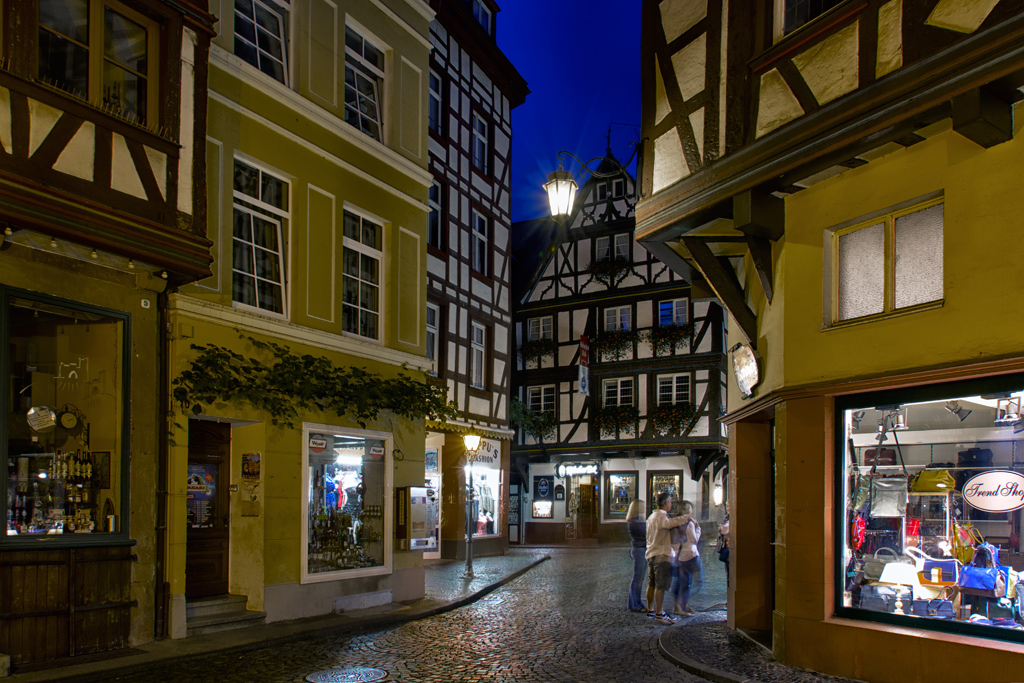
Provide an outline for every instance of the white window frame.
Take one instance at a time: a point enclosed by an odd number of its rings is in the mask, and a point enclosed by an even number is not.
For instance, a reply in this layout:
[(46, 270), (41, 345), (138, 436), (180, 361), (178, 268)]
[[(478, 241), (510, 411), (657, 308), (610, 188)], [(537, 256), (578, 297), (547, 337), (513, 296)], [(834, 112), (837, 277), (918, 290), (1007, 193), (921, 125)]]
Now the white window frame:
[[(630, 377), (628, 378), (610, 378), (602, 380), (602, 407), (619, 406), (632, 406), (635, 397), (634, 390), (634, 379)], [(628, 400), (625, 400), (625, 396), (628, 396)]]
[(426, 325), (426, 356), (430, 363), (429, 373), (436, 377), (439, 373), (440, 331), (441, 310), (439, 305), (427, 302)]
[(556, 386), (552, 384), (550, 385), (544, 385), (527, 387), (527, 405), (534, 413), (541, 413), (550, 412), (554, 413), (556, 404)]
[(472, 13), (474, 18), (477, 22), (485, 31), (489, 35), (493, 35), (493, 15), (490, 9), (480, 0), (471, 0), (472, 6)]
[[(685, 402), (692, 402), (692, 381), (689, 373), (677, 373), (675, 374), (657, 375), (657, 405), (673, 405)], [(666, 394), (671, 398), (666, 401)]]
[[(234, 307), (287, 318), (289, 297), (286, 272), (287, 256), (285, 233), (285, 225), (290, 216), (289, 206), (291, 195), (290, 182), (249, 159), (236, 157), (233, 161), (232, 173), (233, 203), (233, 226), (235, 213), (242, 213), (249, 217), (250, 225), (250, 239), (244, 240), (232, 234), (231, 264), (232, 270), (232, 302)], [(275, 255), (278, 261), (279, 278), (275, 280), (257, 275), (255, 260), (257, 250), (271, 251), (255, 243), (253, 232), (255, 218), (275, 226), (277, 247)], [(279, 206), (241, 190), (234, 188), (234, 164), (241, 164), (257, 173), (256, 187), (264, 188), (263, 177), (267, 176), (274, 179), (285, 188), (284, 206)], [(281, 289), (281, 310), (260, 306), (259, 286), (255, 286), (256, 304), (252, 305), (235, 299), (234, 284), (236, 278), (245, 278), (254, 280), (257, 285), (261, 280)], [(248, 272), (236, 268), (234, 253), (236, 244), (245, 245), (252, 257), (250, 264), (252, 271)]]
[(553, 339), (553, 316), (542, 316), (528, 319), (527, 324), (528, 328), (527, 333), (527, 338), (530, 342), (542, 339)]
[(627, 233), (620, 233), (612, 236), (604, 236), (596, 238), (595, 243), (595, 260), (629, 259), (629, 247), (630, 235)]
[(609, 307), (603, 309), (602, 322), (604, 331), (628, 330), (632, 328), (632, 310), (630, 305)]
[(444, 82), (442, 76), (433, 69), (430, 69), (428, 79), (428, 129), (437, 134), (443, 134), (443, 92)]
[(476, 389), (485, 389), (485, 378), (484, 366), (486, 359), (486, 328), (482, 323), (473, 322), (471, 325), (469, 376), (470, 386)]
[[(366, 37), (364, 31), (352, 25), (346, 25), (345, 48), (345, 122), (374, 140), (384, 142), (384, 98), (386, 75), (383, 67), (373, 65), (366, 55), (379, 53), (379, 60), (382, 64), (386, 62), (386, 50), (378, 45), (376, 41)], [(372, 118), (361, 111), (361, 107), (350, 104), (350, 92), (355, 95), (356, 103), (371, 99), (366, 93), (359, 90), (371, 86), (373, 93), (372, 98), (376, 113)], [(349, 46), (349, 32), (353, 39), (358, 38), (359, 47)], [(356, 87), (349, 83), (350, 71)]]
[[(356, 337), (360, 339), (379, 342), (382, 338), (384, 317), (383, 313), (384, 287), (385, 283), (384, 262), (385, 245), (384, 240), (384, 222), (379, 219), (366, 215), (359, 211), (346, 206), (343, 213), (342, 246), (342, 331), (343, 335)], [(364, 222), (375, 226), (379, 233), (380, 248), (365, 244), (362, 240)], [(362, 258), (368, 258), (376, 261), (378, 282), (364, 281), (362, 274)], [(345, 235), (345, 218), (348, 214), (359, 219), (360, 240)], [(347, 274), (345, 270), (345, 259), (349, 251), (359, 254), (360, 260), (360, 267), (358, 275)], [(347, 302), (344, 295), (346, 283), (350, 280), (357, 282), (360, 292), (360, 300), (355, 303)], [(362, 299), (363, 284), (376, 288), (376, 308), (372, 309), (365, 305)], [(376, 336), (364, 335), (362, 331), (364, 314), (376, 316)], [(355, 309), (358, 321), (356, 330), (345, 329), (345, 309)]]
[(474, 271), (485, 277), (489, 277), (488, 263), (489, 225), (487, 217), (477, 209), (473, 209), (471, 213), (471, 266)]
[[(689, 320), (688, 315), (688, 298), (678, 298), (674, 299), (660, 301), (658, 305), (658, 318), (659, 326), (664, 326), (677, 325), (682, 326), (687, 324)], [(661, 308), (667, 305), (672, 305), (671, 320), (666, 321), (664, 313)]]
[(441, 183), (435, 180), (428, 190), (428, 222), (427, 245), (443, 251), (445, 222), (443, 213), (444, 199), (444, 188)]
[(489, 122), (475, 111), (471, 116), (472, 148), (472, 165), (486, 174), (489, 170)]
[[(288, 86), (290, 81), (289, 74), (288, 9), (272, 0), (245, 0), (251, 2), (253, 7), (253, 16), (243, 15), (234, 5), (234, 54), (239, 58), (269, 77)], [(256, 43), (240, 34), (238, 29), (240, 17), (252, 24), (256, 34)], [(258, 16), (261, 11), (275, 16), (280, 31), (276, 34), (266, 29), (266, 22), (260, 22)], [(268, 40), (280, 43), (280, 59), (271, 52), (260, 46)], [(239, 41), (250, 50), (255, 50), (255, 63), (239, 53), (238, 47)], [(281, 78), (276, 77), (269, 65), (275, 65), (280, 68)], [(268, 66), (264, 68), (264, 61)]]

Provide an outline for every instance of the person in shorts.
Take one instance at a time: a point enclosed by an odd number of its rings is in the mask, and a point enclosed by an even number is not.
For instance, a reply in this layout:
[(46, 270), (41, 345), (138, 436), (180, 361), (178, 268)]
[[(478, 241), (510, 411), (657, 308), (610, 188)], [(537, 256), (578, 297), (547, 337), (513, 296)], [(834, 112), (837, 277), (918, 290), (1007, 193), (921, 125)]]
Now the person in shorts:
[(654, 618), (658, 623), (670, 624), (674, 622), (673, 617), (663, 611), (664, 593), (670, 589), (672, 578), (672, 529), (687, 523), (691, 518), (689, 514), (673, 518), (669, 518), (668, 511), (673, 505), (672, 495), (667, 492), (660, 492), (655, 499), (656, 508), (646, 520), (646, 548), (645, 557), (648, 563), (650, 585), (654, 587), (654, 605), (648, 604), (648, 616)]

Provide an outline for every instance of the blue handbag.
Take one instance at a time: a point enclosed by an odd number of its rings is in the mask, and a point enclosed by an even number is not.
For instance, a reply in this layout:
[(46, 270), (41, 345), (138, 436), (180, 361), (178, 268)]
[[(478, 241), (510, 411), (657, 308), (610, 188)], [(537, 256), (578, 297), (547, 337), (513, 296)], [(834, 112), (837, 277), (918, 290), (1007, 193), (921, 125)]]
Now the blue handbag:
[(963, 567), (960, 571), (957, 585), (961, 594), (993, 598), (1001, 598), (1007, 594), (1009, 568), (999, 565), (998, 560), (999, 549), (988, 543), (983, 543), (976, 546), (971, 563)]
[(935, 568), (940, 571), (939, 583), (957, 583), (961, 569), (960, 561), (955, 558), (934, 558), (915, 547), (907, 547), (905, 551), (907, 555), (914, 558), (917, 570), (921, 575), (922, 583), (931, 583), (932, 572)]
[(938, 599), (924, 600), (926, 599), (914, 599), (912, 607), (912, 615), (938, 619), (951, 620), (955, 620), (955, 613), (953, 605), (950, 600)]

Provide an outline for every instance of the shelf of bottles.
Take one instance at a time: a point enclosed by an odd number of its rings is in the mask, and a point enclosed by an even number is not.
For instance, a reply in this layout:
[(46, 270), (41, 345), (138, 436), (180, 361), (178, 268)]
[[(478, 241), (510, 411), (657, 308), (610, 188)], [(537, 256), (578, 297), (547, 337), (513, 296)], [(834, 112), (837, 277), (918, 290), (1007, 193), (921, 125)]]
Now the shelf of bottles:
[(339, 507), (336, 486), (331, 486), (327, 479), (334, 476), (322, 466), (314, 470), (309, 511), (308, 570), (310, 574), (380, 566), (382, 553), (384, 508), (382, 504), (364, 502), (365, 490), (361, 483), (341, 498), (345, 502)]
[(54, 535), (70, 533), (90, 533), (100, 530), (92, 454), (89, 450), (77, 449), (52, 453), (35, 453), (16, 457), (17, 463), (11, 462), (13, 491), (9, 488), (7, 515), (7, 535)]

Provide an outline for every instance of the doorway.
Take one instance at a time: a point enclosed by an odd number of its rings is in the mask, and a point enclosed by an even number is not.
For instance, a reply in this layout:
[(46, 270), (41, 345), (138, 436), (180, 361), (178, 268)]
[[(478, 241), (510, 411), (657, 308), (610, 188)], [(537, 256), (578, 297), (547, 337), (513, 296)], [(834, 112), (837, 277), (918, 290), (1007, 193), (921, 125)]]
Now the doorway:
[(229, 508), (228, 494), (231, 429), (230, 424), (193, 420), (189, 422), (189, 444), (187, 498), (186, 598), (228, 594)]
[(582, 539), (596, 538), (599, 510), (599, 498), (597, 487), (592, 481), (590, 476), (581, 477), (579, 488), (578, 531), (577, 538)]

